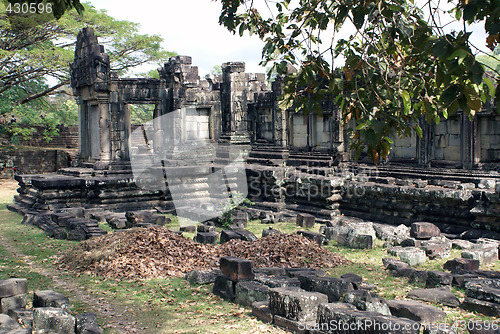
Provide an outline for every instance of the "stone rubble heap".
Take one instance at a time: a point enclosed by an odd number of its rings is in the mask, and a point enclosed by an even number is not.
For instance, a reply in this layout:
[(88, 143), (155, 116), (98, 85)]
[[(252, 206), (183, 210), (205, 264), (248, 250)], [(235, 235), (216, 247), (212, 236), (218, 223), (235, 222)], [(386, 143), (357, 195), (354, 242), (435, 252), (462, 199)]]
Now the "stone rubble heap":
[[(397, 329), (390, 333), (419, 333), (423, 325), (442, 323), (446, 317), (446, 313), (435, 307), (416, 300), (385, 300), (377, 296), (374, 290), (374, 286), (363, 281), (362, 277), (352, 274), (346, 274), (338, 278), (325, 276), (325, 272), (308, 268), (284, 268), (270, 267), (253, 269), (251, 261), (235, 257), (222, 257), (220, 261), (220, 270), (188, 272), (186, 279), (193, 284), (202, 284), (213, 283), (213, 293), (223, 298), (252, 308), (252, 314), (263, 321), (297, 333), (339, 333), (339, 326), (357, 326), (353, 333), (378, 333), (377, 328), (390, 328)], [(411, 291), (408, 297), (428, 302), (436, 291), (430, 289)], [(457, 299), (449, 290), (439, 289), (440, 295), (446, 305), (457, 306)], [(427, 327), (426, 332), (431, 330)]]
[(0, 302), (1, 306), (0, 323), (0, 333), (20, 334), (39, 333), (64, 334), (101, 334), (103, 331), (98, 324), (96, 315), (91, 313), (86, 313), (75, 315), (70, 314), (70, 303), (68, 298), (59, 293), (49, 290), (45, 290), (35, 291), (33, 297), (33, 309), (27, 309), (27, 296), (28, 290), (27, 279), (23, 278), (12, 278), (5, 280), (0, 280)]

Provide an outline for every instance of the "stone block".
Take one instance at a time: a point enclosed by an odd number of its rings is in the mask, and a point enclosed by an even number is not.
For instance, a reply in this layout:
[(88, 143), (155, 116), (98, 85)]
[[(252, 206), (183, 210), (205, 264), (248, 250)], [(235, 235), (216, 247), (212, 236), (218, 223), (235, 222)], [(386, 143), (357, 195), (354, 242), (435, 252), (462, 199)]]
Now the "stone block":
[(471, 249), (474, 245), (475, 244), (467, 240), (458, 239), (454, 239), (453, 241), (452, 239), (452, 248), (455, 249), (466, 250)]
[(223, 274), (227, 276), (230, 279), (236, 282), (243, 280), (252, 280), (255, 276), (252, 269), (252, 261), (244, 259), (235, 257), (221, 257), (220, 260), (220, 268)]
[(224, 299), (230, 300), (234, 300), (235, 296), (235, 287), (236, 283), (228, 278), (228, 277), (224, 275), (219, 275), (215, 280), (212, 292), (216, 295)]
[(187, 225), (185, 226), (181, 226), (179, 227), (179, 231), (183, 232), (192, 233), (196, 232), (196, 226), (192, 225)]
[(290, 332), (298, 334), (308, 334), (310, 333), (308, 329), (312, 326), (314, 326), (315, 322), (314, 321), (306, 322), (292, 320), (275, 314), (274, 319), (274, 326), (276, 326), (284, 329)]
[(206, 233), (211, 232), (215, 232), (215, 226), (211, 225), (201, 224), (199, 225), (197, 225), (197, 232), (202, 232)]
[(235, 287), (235, 302), (241, 305), (247, 306), (251, 306), (253, 302), (260, 302), (268, 300), (268, 293), (269, 287), (261, 283), (253, 281), (243, 281), (237, 283)]
[(363, 283), (363, 279), (361, 276), (351, 273), (342, 274), (340, 278), (352, 283), (355, 290), (360, 289)]
[(307, 231), (299, 231), (296, 233), (303, 236), (306, 238), (314, 241), (320, 245), (322, 245), (325, 243), (326, 239), (324, 235), (319, 233)]
[(318, 277), (311, 275), (300, 275), (299, 279), (301, 283), (301, 288), (308, 291), (322, 293), (328, 297), (328, 302), (334, 302), (338, 301), (348, 292), (354, 290), (353, 284), (349, 280), (340, 278), (328, 277)]
[(435, 287), (439, 287), (445, 285), (451, 285), (453, 279), (453, 275), (449, 273), (438, 271), (429, 271), (428, 270), (427, 275), (426, 287), (430, 288)]
[(492, 264), (498, 261), (498, 256), (499, 252), (498, 247), (485, 245), (478, 247), (473, 247), (472, 249), (463, 251), (461, 254), (462, 258), (479, 260), (481, 265), (485, 265)]
[(424, 270), (420, 271), (419, 270), (415, 270), (410, 274), (409, 279), (409, 283), (414, 284), (424, 284), (427, 282), (428, 276), (428, 272)]
[(273, 315), (271, 312), (267, 301), (263, 302), (256, 302), (252, 303), (252, 315), (253, 315), (258, 319), (265, 323), (273, 323)]
[(33, 315), (34, 311), (33, 310), (21, 309), (12, 309), (8, 311), (8, 315), (15, 321), (23, 327), (27, 328), (33, 326)]
[(222, 244), (227, 242), (231, 240), (241, 240), (239, 234), (231, 230), (222, 230), (220, 236), (220, 243)]
[(281, 232), (280, 231), (275, 229), (271, 227), (267, 229), (263, 229), (262, 232), (262, 237), (265, 237), (271, 235), (277, 234), (281, 234)]
[(355, 234), (357, 235), (348, 236), (347, 242), (347, 246), (351, 248), (358, 249), (373, 249), (374, 245), (374, 239), (372, 235)]
[(441, 259), (450, 257), (451, 247), (451, 243), (432, 243), (421, 247), (425, 252), (426, 256), (430, 259)]
[(420, 333), (420, 325), (415, 321), (408, 319), (402, 319), (391, 316), (384, 315), (374, 312), (361, 311), (357, 310), (352, 305), (344, 303), (330, 303), (326, 304), (321, 304), (318, 309), (318, 317), (316, 323), (318, 333), (355, 333), (359, 334), (366, 333), (415, 334)]
[(20, 325), (10, 317), (8, 315), (4, 314), (0, 314), (0, 332), (3, 333), (16, 333), (17, 330), (21, 329)]
[(275, 316), (281, 316), (290, 320), (304, 322), (311, 321), (315, 321), (317, 317), (318, 305), (328, 302), (328, 297), (322, 293), (305, 291), (299, 288), (274, 288), (269, 290), (269, 308)]
[(297, 278), (293, 278), (286, 276), (272, 276), (260, 275), (256, 275), (255, 280), (271, 288), (284, 287), (300, 287), (301, 285), (300, 280)]
[(375, 294), (365, 290), (355, 290), (345, 294), (342, 300), (344, 303), (348, 303), (356, 307), (358, 310), (372, 312), (376, 312), (385, 315), (391, 315), (390, 310), (385, 300), (379, 297)]
[(27, 279), (23, 278), (10, 278), (12, 279), (2, 280), (0, 282), (0, 298), (4, 298), (28, 293), (27, 292)]
[(455, 328), (446, 324), (432, 324), (430, 325), (426, 325), (424, 328), (423, 334), (457, 334)]
[(260, 273), (258, 274), (263, 274), (267, 276), (284, 276), (286, 275), (286, 271), (285, 268), (275, 267), (262, 267), (260, 268), (255, 268), (254, 271), (255, 274)]
[(419, 289), (413, 290), (408, 293), (408, 298), (424, 301), (433, 302), (452, 307), (459, 307), (460, 303), (459, 299), (452, 293), (448, 287), (438, 287), (440, 288)]
[(296, 225), (300, 226), (301, 227), (312, 228), (315, 224), (315, 216), (309, 214), (303, 213), (299, 213), (297, 216), (296, 221)]
[(397, 317), (406, 318), (422, 323), (438, 323), (443, 321), (446, 317), (446, 313), (433, 306), (425, 304), (420, 302), (407, 300), (387, 300), (387, 303), (391, 311), (391, 314)]
[(214, 283), (216, 278), (220, 275), (222, 274), (220, 270), (194, 270), (187, 272), (185, 275), (185, 279), (191, 284), (205, 284)]
[(46, 307), (59, 308), (63, 309), (68, 312), (70, 312), (70, 303), (68, 298), (61, 294), (51, 290), (40, 290), (34, 292), (33, 303), (34, 308)]
[(416, 222), (411, 225), (410, 232), (410, 236), (417, 239), (429, 239), (433, 237), (439, 236), (441, 232), (439, 228), (435, 225), (431, 223), (425, 222)]
[(500, 304), (500, 279), (476, 279), (468, 281), (465, 285), (465, 290), (466, 296), (473, 298), (492, 302)]
[(230, 229), (239, 236), (239, 239), (246, 241), (253, 241), (257, 240), (257, 237), (251, 232), (243, 228), (239, 227), (234, 227)]
[(399, 253), (399, 257), (401, 261), (408, 263), (411, 266), (415, 266), (426, 262), (427, 261), (427, 257), (424, 250), (417, 248), (411, 247), (407, 247)]
[(103, 332), (102, 328), (98, 325), (97, 318), (96, 314), (90, 313), (83, 313), (75, 316), (76, 327), (75, 328), (75, 334), (102, 334)]
[(444, 269), (453, 272), (451, 273), (469, 272), (475, 271), (479, 269), (479, 264), (480, 266), (479, 260), (462, 258), (455, 258), (452, 260), (448, 260), (443, 266)]
[(500, 317), (500, 304), (488, 301), (481, 300), (469, 297), (466, 297), (462, 303), (461, 306), (463, 309), (474, 312), (478, 312), (487, 316)]
[(202, 244), (216, 244), (219, 236), (220, 235), (216, 232), (198, 232), (195, 237), (195, 241)]
[(26, 307), (27, 301), (27, 294), (23, 294), (17, 295), (15, 296), (2, 298), (0, 299), (1, 313), (6, 314), (8, 314), (9, 310), (20, 309), (22, 309)]
[(75, 317), (71, 315), (64, 310), (60, 308), (48, 307), (39, 307), (34, 309), (33, 324), (33, 330), (35, 333), (38, 332), (56, 334), (75, 334), (76, 322)]

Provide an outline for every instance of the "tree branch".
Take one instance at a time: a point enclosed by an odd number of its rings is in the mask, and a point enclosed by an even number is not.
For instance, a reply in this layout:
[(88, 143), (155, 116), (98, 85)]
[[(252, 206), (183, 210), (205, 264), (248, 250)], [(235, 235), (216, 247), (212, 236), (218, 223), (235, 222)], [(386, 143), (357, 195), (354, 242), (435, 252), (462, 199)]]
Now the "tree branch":
[(46, 95), (54, 91), (60, 87), (69, 84), (69, 79), (68, 79), (52, 87), (48, 88), (43, 91), (30, 95), (16, 102), (14, 105), (15, 106), (26, 103), (33, 100)]

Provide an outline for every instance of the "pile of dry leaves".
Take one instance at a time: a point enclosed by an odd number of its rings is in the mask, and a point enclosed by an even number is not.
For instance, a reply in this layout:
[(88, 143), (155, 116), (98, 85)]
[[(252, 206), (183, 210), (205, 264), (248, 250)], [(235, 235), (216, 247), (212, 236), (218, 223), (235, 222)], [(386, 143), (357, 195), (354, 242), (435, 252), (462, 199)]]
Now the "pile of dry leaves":
[(233, 240), (222, 245), (202, 245), (159, 226), (149, 228), (137, 228), (90, 239), (79, 244), (62, 257), (61, 264), (64, 268), (76, 270), (82, 272), (92, 272), (102, 276), (111, 277), (136, 278), (147, 278), (171, 276), (182, 276), (190, 270), (216, 268), (221, 256), (236, 256), (252, 260), (254, 267), (292, 267), (331, 268), (347, 262), (344, 258), (299, 235), (281, 234), (268, 236), (252, 242)]

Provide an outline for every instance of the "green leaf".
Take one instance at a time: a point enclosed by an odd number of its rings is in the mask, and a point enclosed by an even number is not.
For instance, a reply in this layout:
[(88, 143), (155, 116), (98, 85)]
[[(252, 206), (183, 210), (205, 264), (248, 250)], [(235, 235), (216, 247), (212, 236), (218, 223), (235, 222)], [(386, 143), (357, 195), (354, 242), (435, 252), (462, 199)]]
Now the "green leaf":
[(483, 80), (484, 82), (487, 86), (488, 87), (490, 96), (494, 96), (495, 94), (495, 88), (493, 82), (490, 77), (485, 77)]
[(447, 58), (450, 59), (454, 59), (458, 57), (458, 64), (461, 65), (469, 53), (465, 50), (461, 49), (459, 49), (455, 51)]
[(440, 103), (445, 106), (448, 106), (456, 99), (460, 92), (460, 86), (457, 84), (453, 84), (446, 88), (442, 94), (440, 98)]
[(410, 113), (411, 109), (411, 104), (410, 93), (409, 95), (408, 91), (404, 90), (401, 95), (403, 99), (404, 109), (404, 114), (407, 115)]

